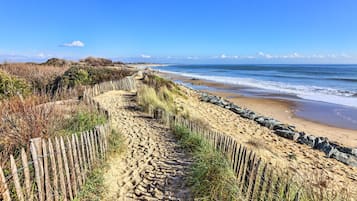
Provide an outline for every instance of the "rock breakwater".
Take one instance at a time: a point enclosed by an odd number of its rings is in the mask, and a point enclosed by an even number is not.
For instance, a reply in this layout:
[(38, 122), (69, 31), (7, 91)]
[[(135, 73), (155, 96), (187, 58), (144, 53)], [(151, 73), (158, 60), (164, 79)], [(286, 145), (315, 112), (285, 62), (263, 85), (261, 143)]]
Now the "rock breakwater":
[(244, 118), (249, 119), (254, 121), (262, 126), (266, 127), (274, 131), (275, 134), (279, 136), (287, 139), (292, 140), (298, 143), (307, 145), (314, 149), (320, 150), (326, 154), (326, 157), (333, 158), (345, 164), (350, 166), (357, 167), (357, 148), (351, 148), (342, 146), (334, 142), (331, 142), (328, 138), (324, 137), (319, 137), (312, 135), (307, 134), (304, 132), (298, 131), (294, 126), (286, 124), (272, 118), (263, 116), (258, 114), (251, 110), (239, 107), (233, 103), (218, 96), (211, 95), (206, 93), (200, 93), (200, 100), (206, 102), (214, 104), (221, 107), (229, 110), (235, 113)]

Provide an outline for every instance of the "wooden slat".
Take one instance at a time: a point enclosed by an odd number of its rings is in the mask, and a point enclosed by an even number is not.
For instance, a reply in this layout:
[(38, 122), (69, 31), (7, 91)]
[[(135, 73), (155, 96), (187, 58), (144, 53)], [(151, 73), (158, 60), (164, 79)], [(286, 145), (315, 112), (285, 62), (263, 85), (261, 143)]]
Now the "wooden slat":
[(250, 188), (250, 193), (249, 193), (250, 195), (249, 200), (251, 201), (253, 200), (254, 192), (255, 194), (255, 189), (257, 178), (258, 173), (261, 162), (261, 161), (260, 157), (256, 163), (255, 163), (252, 176), (251, 181), (251, 187), (247, 189), (249, 190)]
[(93, 134), (94, 140), (95, 150), (97, 158), (97, 159), (100, 158), (100, 153), (99, 148), (100, 150), (99, 146), (98, 137), (98, 128), (95, 128), (94, 131), (94, 136)]
[(63, 164), (62, 156), (61, 151), (60, 144), (58, 138), (55, 138), (55, 142), (57, 157), (58, 169), (60, 181), (61, 191), (61, 198), (65, 200), (67, 200), (67, 193), (66, 189), (65, 180)]
[(32, 140), (30, 146), (33, 161), (34, 163), (35, 174), (35, 178), (37, 186), (38, 196), (38, 200), (42, 201), (44, 200), (43, 195), (44, 195), (43, 192), (41, 177), (39, 162), (39, 159), (37, 153), (36, 147), (34, 142)]
[(241, 169), (240, 173), (241, 171), (240, 178), (241, 176), (240, 181), (240, 192), (244, 192), (244, 188), (246, 184), (245, 184), (244, 180), (245, 182), (245, 177), (247, 173), (248, 167), (248, 162), (252, 155), (252, 151), (249, 151), (249, 154), (244, 157), (244, 161), (242, 163)]
[(10, 193), (8, 187), (6, 179), (4, 175), (3, 169), (2, 168), (0, 164), (0, 188), (2, 195), (2, 197), (4, 201), (11, 201)]
[(78, 139), (78, 135), (76, 134), (75, 133), (74, 138), (76, 145), (76, 149), (77, 147), (76, 152), (77, 150), (79, 168), (81, 179), (81, 183), (82, 183), (86, 182), (83, 180), (85, 179), (83, 173), (84, 175), (84, 169), (82, 156), (81, 149), (81, 145), (79, 140)]
[(47, 147), (47, 144), (45, 140), (46, 139), (42, 139), (42, 148), (44, 159), (43, 157), (44, 165), (44, 172), (45, 190), (46, 196), (45, 200), (48, 201), (52, 201), (53, 199), (52, 189), (51, 187), (49, 171), (48, 167), (49, 163), (48, 165)]
[(28, 161), (27, 157), (27, 153), (26, 153), (24, 148), (22, 148), (21, 151), (22, 164), (24, 173), (24, 177), (25, 191), (25, 199), (29, 201), (32, 201), (33, 199), (31, 191), (30, 175)]
[(263, 192), (263, 186), (265, 182), (266, 178), (267, 166), (267, 164), (265, 164), (263, 169), (262, 172), (260, 179), (259, 185), (257, 193), (257, 200), (261, 200), (262, 190)]
[(96, 149), (96, 144), (94, 140), (94, 137), (95, 133), (94, 129), (90, 131), (90, 138), (93, 156), (93, 163), (95, 163), (97, 158)]
[(10, 158), (11, 169), (12, 177), (14, 182), (16, 193), (18, 200), (22, 201), (26, 200), (24, 199), (23, 190), (21, 186), (18, 174), (16, 163), (14, 158), (12, 154), (11, 153)]
[(277, 180), (275, 184), (275, 187), (273, 193), (274, 193), (273, 197), (273, 201), (277, 201), (280, 200), (280, 187), (281, 183), (279, 182), (281, 182), (281, 178), (278, 176)]
[(248, 189), (250, 184), (250, 180), (252, 172), (254, 162), (255, 158), (255, 154), (252, 152), (251, 151), (252, 155), (248, 158), (246, 172), (244, 179), (243, 186), (243, 190), (242, 188), (244, 195), (247, 195)]
[(88, 168), (87, 163), (87, 159), (88, 161), (87, 156), (85, 150), (85, 146), (84, 133), (81, 133), (80, 136), (80, 144), (82, 153), (81, 153), (83, 164), (82, 174), (83, 176), (83, 183), (85, 183), (86, 178), (87, 166)]
[(49, 153), (51, 166), (52, 174), (53, 188), (54, 200), (57, 201), (59, 200), (59, 192), (58, 179), (58, 175), (55, 156), (53, 145), (51, 141), (51, 139), (48, 140)]
[(79, 190), (82, 185), (82, 177), (80, 171), (80, 166), (79, 153), (77, 151), (78, 148), (77, 147), (78, 145), (75, 140), (75, 134), (73, 134), (72, 137), (72, 146), (73, 154), (73, 158), (75, 169), (76, 174), (77, 178), (78, 186), (79, 186), (78, 188)]
[(93, 161), (93, 157), (92, 154), (90, 141), (89, 138), (89, 133), (87, 132), (85, 132), (84, 139), (85, 137), (86, 145), (86, 149), (88, 156), (89, 171), (90, 170), (92, 169), (93, 162), (92, 164)]
[(73, 194), (72, 190), (70, 174), (69, 169), (68, 160), (65, 146), (64, 141), (61, 135), (60, 139), (61, 151), (62, 151), (63, 161), (65, 172), (67, 184), (68, 192), (70, 200), (73, 200)]
[(74, 163), (72, 151), (73, 151), (71, 144), (71, 142), (68, 136), (66, 136), (66, 142), (68, 149), (67, 154), (69, 162), (69, 167), (71, 179), (71, 184), (73, 188), (72, 187), (73, 193), (74, 198), (77, 194), (78, 188), (77, 183), (77, 179), (76, 177)]
[(273, 170), (271, 170), (269, 171), (269, 175), (266, 179), (267, 181), (267, 185), (265, 189), (264, 201), (265, 201), (269, 200), (269, 196), (271, 191), (272, 185), (273, 174)]

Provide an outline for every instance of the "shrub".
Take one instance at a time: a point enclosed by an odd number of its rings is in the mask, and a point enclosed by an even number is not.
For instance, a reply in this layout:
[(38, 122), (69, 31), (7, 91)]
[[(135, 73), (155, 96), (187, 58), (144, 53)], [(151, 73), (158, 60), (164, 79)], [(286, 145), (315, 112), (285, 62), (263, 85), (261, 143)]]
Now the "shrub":
[(74, 88), (80, 85), (92, 85), (107, 81), (121, 79), (132, 74), (133, 72), (127, 70), (123, 70), (110, 68), (100, 67), (96, 68), (92, 67), (87, 67), (75, 66), (70, 68), (61, 76), (57, 78), (54, 82), (52, 87), (51, 87), (53, 92), (59, 89), (63, 88), (67, 89), (70, 88)]
[(69, 68), (65, 67), (59, 67), (44, 65), (33, 64), (23, 63), (12, 63), (10, 64), (6, 64), (0, 65), (0, 69), (4, 70), (10, 74), (25, 80), (29, 83), (31, 84), (33, 90), (37, 91), (38, 92), (44, 92), (44, 93), (48, 92), (52, 84), (56, 78), (62, 76), (62, 74)]
[(87, 65), (94, 66), (102, 66), (111, 65), (112, 63), (112, 61), (108, 59), (102, 58), (88, 57), (80, 61), (86, 63)]
[(13, 76), (11, 76), (7, 73), (1, 70), (0, 71), (0, 99), (6, 98), (18, 95), (28, 95), (30, 92), (30, 87), (28, 83), (24, 80)]
[(66, 133), (75, 133), (85, 131), (92, 129), (97, 125), (103, 124), (106, 122), (106, 118), (104, 115), (94, 111), (78, 111), (78, 112), (74, 114), (71, 118), (67, 119), (66, 123), (64, 127)]

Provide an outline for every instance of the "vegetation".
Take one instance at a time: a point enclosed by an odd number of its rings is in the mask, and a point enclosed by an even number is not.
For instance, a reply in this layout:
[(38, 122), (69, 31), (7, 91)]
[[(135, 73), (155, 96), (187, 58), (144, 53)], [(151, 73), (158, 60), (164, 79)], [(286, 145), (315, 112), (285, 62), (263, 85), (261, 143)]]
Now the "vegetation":
[(63, 74), (68, 68), (69, 67), (60, 67), (45, 65), (30, 64), (20, 63), (13, 63), (9, 64), (6, 64), (0, 65), (0, 69), (1, 69), (6, 72), (13, 76), (15, 76), (24, 80), (31, 85), (31, 89), (36, 92), (46, 93), (51, 87), (55, 79)]
[(171, 91), (171, 92), (178, 93), (179, 93), (179, 88), (175, 83), (171, 81), (161, 77), (154, 74), (148, 74), (146, 78), (144, 79), (144, 83), (154, 88), (158, 91), (159, 90), (164, 87)]
[[(105, 193), (104, 178), (103, 176), (106, 168), (107, 168), (107, 163), (103, 162), (105, 163), (98, 163), (97, 166), (91, 173), (87, 179), (86, 182), (79, 193), (79, 195), (73, 200), (80, 201), (99, 201), (103, 199), (103, 193)], [(120, 154), (123, 152), (124, 148), (123, 141), (124, 143), (123, 138), (121, 134), (115, 130), (111, 130), (113, 131), (109, 137), (109, 153), (112, 154)]]
[(174, 102), (174, 96), (168, 89), (164, 87), (159, 89), (159, 91), (157, 91), (153, 88), (146, 85), (139, 89), (138, 94), (138, 100), (137, 100), (139, 104), (143, 109), (144, 111), (149, 112), (150, 112), (156, 109), (161, 109), (167, 112), (171, 113), (175, 113), (176, 109)]
[(189, 182), (192, 188), (195, 198), (205, 200), (237, 200), (238, 196), (238, 187), (236, 184), (236, 179), (232, 170), (231, 169), (229, 164), (224, 155), (218, 152), (208, 143), (201, 137), (195, 133), (191, 133), (188, 129), (180, 126), (174, 126), (174, 133), (179, 139), (181, 146), (190, 152), (193, 156), (195, 161), (192, 166), (192, 170), (189, 177)]
[(117, 80), (132, 74), (132, 72), (126, 70), (109, 68), (99, 67), (98, 68), (90, 67), (75, 66), (70, 68), (61, 76), (57, 78), (54, 82), (52, 87), (53, 91), (63, 88), (67, 89), (69, 88), (73, 88), (80, 85), (92, 85), (107, 81), (113, 80)]
[(5, 72), (1, 70), (0, 71), (0, 100), (6, 98), (12, 97), (18, 95), (28, 95), (30, 92), (30, 87), (29, 85), (25, 80), (12, 76)]
[(107, 121), (105, 115), (104, 115), (92, 110), (93, 111), (79, 111), (72, 116), (66, 120), (64, 128), (66, 133), (75, 133), (85, 131), (92, 129), (97, 125), (99, 125), (103, 124)]

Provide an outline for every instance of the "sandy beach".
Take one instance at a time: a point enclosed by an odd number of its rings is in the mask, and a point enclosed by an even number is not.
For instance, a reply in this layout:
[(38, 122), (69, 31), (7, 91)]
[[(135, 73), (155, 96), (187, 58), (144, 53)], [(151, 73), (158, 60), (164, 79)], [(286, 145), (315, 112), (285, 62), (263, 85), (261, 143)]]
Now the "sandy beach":
[[(177, 80), (197, 86), (207, 92), (224, 98), (233, 102), (238, 105), (252, 110), (263, 115), (272, 117), (282, 122), (296, 126), (297, 129), (316, 136), (327, 137), (331, 140), (343, 145), (351, 147), (357, 147), (357, 130), (347, 129), (320, 123), (296, 116), (295, 112), (297, 105), (294, 101), (283, 99), (262, 98), (248, 97), (237, 93), (225, 92), (233, 86), (199, 79), (193, 79), (189, 77), (186, 77), (173, 74), (163, 73), (159, 74), (172, 80)], [(211, 90), (214, 88), (223, 90)]]

